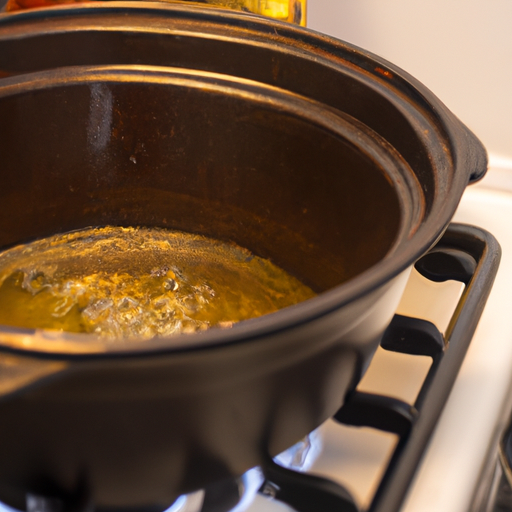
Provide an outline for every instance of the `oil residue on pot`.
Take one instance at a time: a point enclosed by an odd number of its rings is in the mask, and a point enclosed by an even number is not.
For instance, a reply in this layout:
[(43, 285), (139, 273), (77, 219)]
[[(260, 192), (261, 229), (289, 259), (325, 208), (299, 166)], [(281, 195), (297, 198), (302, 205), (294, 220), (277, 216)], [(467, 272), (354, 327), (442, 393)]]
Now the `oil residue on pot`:
[(57, 329), (70, 332), (92, 333), (109, 339), (160, 336), (203, 330), (211, 326), (228, 326), (235, 322), (267, 314), (312, 297), (314, 293), (296, 279), (267, 260), (261, 258), (238, 246), (197, 235), (160, 229), (105, 227), (87, 229), (38, 240), (29, 244), (16, 246), (0, 254), (0, 324), (31, 328)]

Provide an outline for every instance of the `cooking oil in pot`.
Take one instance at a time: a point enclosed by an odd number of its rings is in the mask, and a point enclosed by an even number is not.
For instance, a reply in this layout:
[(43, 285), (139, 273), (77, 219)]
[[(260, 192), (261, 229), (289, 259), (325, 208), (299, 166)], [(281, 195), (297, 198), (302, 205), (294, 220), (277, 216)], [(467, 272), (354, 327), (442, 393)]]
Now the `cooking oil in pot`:
[(103, 227), (87, 229), (54, 236), (11, 248), (0, 254), (0, 324), (29, 328), (55, 329), (69, 332), (92, 333), (107, 339), (147, 338), (199, 331), (214, 326), (228, 327), (235, 322), (264, 315), (313, 297), (313, 291), (268, 260), (259, 257), (236, 245), (197, 235), (152, 228)]

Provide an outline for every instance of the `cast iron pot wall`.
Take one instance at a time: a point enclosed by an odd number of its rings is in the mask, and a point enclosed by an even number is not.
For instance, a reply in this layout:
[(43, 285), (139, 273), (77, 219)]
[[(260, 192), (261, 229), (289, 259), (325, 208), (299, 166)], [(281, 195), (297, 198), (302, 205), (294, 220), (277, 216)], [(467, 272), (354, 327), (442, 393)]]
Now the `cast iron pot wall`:
[[(0, 88), (0, 119), (10, 128), (0, 143), (4, 163), (0, 193), (1, 244), (6, 245), (85, 226), (110, 224), (170, 227), (231, 240), (273, 260), (321, 292), (335, 287), (378, 262), (409, 233), (420, 191), (407, 166), (389, 146), (361, 126), (320, 105), (270, 88), (206, 74), (129, 68), (73, 69), (36, 73)], [(38, 385), (26, 381), (0, 405), (7, 420), (0, 425), (0, 455), (11, 463), (0, 468), (0, 497), (19, 507), (27, 491), (72, 496), (84, 493), (100, 508), (168, 506), (176, 496), (228, 476), (239, 475), (261, 461), (262, 453), (276, 454), (313, 429), (341, 406), (346, 392), (353, 387), (394, 310), (404, 281), (386, 284), (345, 309), (321, 310), (312, 317), (298, 317), (283, 329), (269, 324), (262, 333), (257, 321), (247, 323), (234, 344), (226, 331), (133, 344), (139, 356), (133, 358), (130, 342), (117, 346), (128, 353), (124, 357), (52, 358), (33, 367)], [(52, 353), (52, 341), (29, 334), (30, 344)], [(77, 337), (63, 335), (60, 348), (68, 351)], [(83, 353), (96, 349), (95, 339), (81, 343)], [(35, 362), (16, 360), (23, 367)], [(31, 126), (31, 140), (24, 135)]]
[(485, 151), (472, 135), (423, 87), (391, 64), (338, 41), (271, 21), (213, 10), (174, 6), (113, 4), (29, 12), (0, 17), (0, 67), (8, 77), (0, 80), (2, 183), (0, 190), (1, 246), (61, 231), (97, 224), (154, 225), (182, 229), (233, 240), (275, 261), (321, 292), (318, 298), (266, 317), (188, 337), (107, 346), (99, 340), (2, 329), (2, 365), (18, 371), (4, 386), (1, 403), (0, 456), (10, 464), (0, 466), (0, 499), (22, 509), (26, 492), (57, 494), (72, 501), (87, 497), (97, 508), (166, 507), (177, 495), (255, 466), (266, 452), (277, 454), (333, 414), (359, 379), (398, 303), (407, 269), (444, 231), (467, 183), (485, 172)]
[[(267, 87), (199, 73), (128, 68), (73, 69), (36, 73), (0, 90), (0, 115), (6, 130), (0, 142), (3, 172), (0, 194), (0, 247), (82, 227), (113, 224), (169, 227), (235, 242), (261, 256), (269, 258), (320, 292), (340, 284), (380, 261), (418, 219), (413, 204), (422, 201), (418, 183), (410, 179), (411, 171), (385, 143), (321, 106)], [(340, 126), (340, 134), (330, 128)]]

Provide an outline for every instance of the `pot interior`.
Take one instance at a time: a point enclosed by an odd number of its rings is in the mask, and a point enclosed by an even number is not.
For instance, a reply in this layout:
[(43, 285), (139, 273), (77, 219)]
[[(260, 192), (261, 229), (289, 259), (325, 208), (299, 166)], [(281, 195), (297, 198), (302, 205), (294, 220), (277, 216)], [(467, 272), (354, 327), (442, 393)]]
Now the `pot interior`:
[(0, 247), (6, 247), (49, 235), (91, 226), (156, 226), (200, 234), (237, 243), (260, 256), (268, 258), (319, 292), (333, 287), (361, 273), (382, 259), (402, 236), (414, 194), (402, 183), (407, 181), (404, 163), (381, 141), (376, 140), (341, 115), (311, 101), (255, 84), (201, 74), (125, 71), (96, 71), (41, 72), (10, 87), (0, 88), (0, 118), (4, 129), (0, 144), (2, 167), (0, 193)]

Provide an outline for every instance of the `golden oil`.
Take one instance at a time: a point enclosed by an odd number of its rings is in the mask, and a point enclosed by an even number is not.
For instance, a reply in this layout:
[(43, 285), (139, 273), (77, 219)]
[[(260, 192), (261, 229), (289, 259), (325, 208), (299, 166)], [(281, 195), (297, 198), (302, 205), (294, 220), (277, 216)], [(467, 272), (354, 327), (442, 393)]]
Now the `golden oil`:
[(267, 314), (313, 297), (313, 291), (268, 260), (253, 255), (249, 251), (231, 243), (225, 243), (202, 236), (153, 228), (133, 228), (105, 227), (82, 230), (38, 240), (29, 244), (17, 246), (0, 253), (0, 324), (29, 328), (55, 329), (70, 332), (91, 333), (107, 339), (165, 336), (202, 330), (215, 326), (227, 327), (233, 323)]

